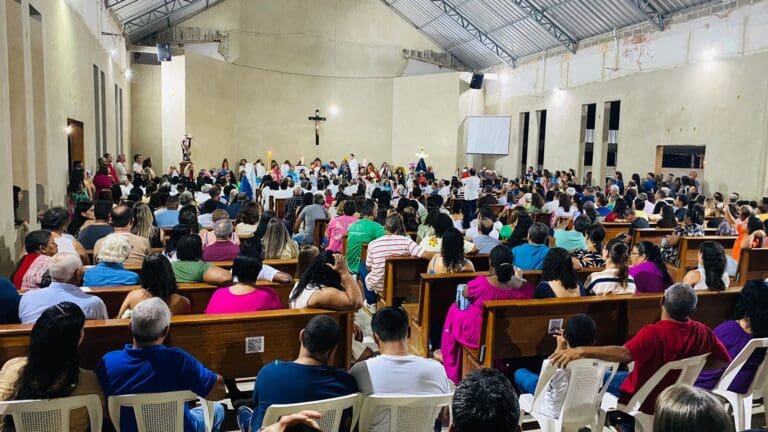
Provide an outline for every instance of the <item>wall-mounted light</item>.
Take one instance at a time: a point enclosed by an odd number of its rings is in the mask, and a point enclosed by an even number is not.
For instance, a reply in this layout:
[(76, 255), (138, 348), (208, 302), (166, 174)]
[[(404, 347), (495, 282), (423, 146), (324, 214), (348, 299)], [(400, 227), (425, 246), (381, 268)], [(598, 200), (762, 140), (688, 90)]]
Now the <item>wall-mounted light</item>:
[(709, 61), (715, 59), (717, 56), (717, 51), (713, 48), (711, 48), (704, 51), (703, 51), (701, 56), (703, 60)]
[(126, 79), (129, 80), (133, 79), (134, 75), (134, 74), (133, 70), (129, 68), (130, 69), (126, 69), (124, 73)]
[(73, 133), (73, 129), (72, 126), (69, 125), (65, 127), (65, 131), (67, 135), (71, 135)]
[(339, 112), (339, 107), (335, 105), (331, 105), (329, 109), (330, 114), (333, 115), (337, 115)]

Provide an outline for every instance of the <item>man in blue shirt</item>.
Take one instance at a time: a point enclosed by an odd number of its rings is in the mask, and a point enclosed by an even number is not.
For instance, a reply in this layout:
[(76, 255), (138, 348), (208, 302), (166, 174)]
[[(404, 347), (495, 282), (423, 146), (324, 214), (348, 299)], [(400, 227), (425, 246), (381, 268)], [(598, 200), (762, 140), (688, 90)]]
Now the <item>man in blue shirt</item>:
[(259, 373), (254, 388), (253, 397), (255, 412), (246, 407), (239, 408), (237, 419), (242, 432), (258, 431), (261, 426), (264, 413), (271, 404), (290, 404), (334, 398), (358, 392), (358, 387), (354, 378), (344, 370), (329, 366), (335, 355), (336, 348), (342, 338), (342, 331), (338, 323), (332, 318), (326, 315), (319, 315), (312, 318), (300, 333), (301, 348), (297, 359), (292, 362), (275, 361), (263, 367)]
[(85, 273), (83, 283), (86, 287), (111, 286), (135, 285), (140, 283), (140, 278), (136, 272), (124, 269), (123, 264), (128, 257), (132, 248), (130, 242), (126, 237), (116, 234), (110, 234), (105, 238), (99, 251), (98, 259), (99, 263), (95, 266), (88, 269)]
[[(128, 344), (120, 351), (115, 351), (105, 354), (95, 369), (105, 396), (148, 393), (156, 393), (189, 390), (209, 401), (217, 401), (227, 396), (223, 378), (208, 369), (197, 360), (182, 349), (165, 347), (163, 343), (168, 334), (171, 316), (170, 310), (163, 300), (155, 297), (141, 302), (132, 311), (130, 327), (133, 338), (133, 344)], [(205, 431), (202, 407), (191, 409), (185, 406), (184, 425), (184, 432)], [(120, 412), (120, 429), (124, 432), (134, 432), (138, 430), (132, 408), (122, 408)], [(224, 419), (225, 410), (221, 403), (214, 404), (213, 431), (218, 432)]]
[(171, 228), (178, 224), (178, 219), (179, 213), (178, 209), (179, 203), (179, 195), (168, 196), (163, 204), (161, 196), (161, 204), (165, 207), (155, 211), (155, 222), (159, 228)]
[(528, 243), (513, 248), (512, 251), (515, 266), (523, 270), (540, 270), (543, 264), (544, 258), (550, 250), (547, 244), (549, 236), (549, 228), (543, 224), (538, 222), (531, 225), (528, 231)]

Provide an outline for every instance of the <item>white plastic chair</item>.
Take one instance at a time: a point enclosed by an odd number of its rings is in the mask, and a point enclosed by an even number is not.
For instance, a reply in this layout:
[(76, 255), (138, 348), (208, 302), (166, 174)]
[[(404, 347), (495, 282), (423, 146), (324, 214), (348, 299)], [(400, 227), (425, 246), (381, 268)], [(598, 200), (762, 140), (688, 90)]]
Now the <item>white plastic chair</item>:
[(169, 432), (184, 432), (184, 408), (187, 401), (199, 399), (200, 403), (203, 408), (205, 428), (206, 432), (211, 432), (213, 425), (213, 403), (206, 400), (190, 391), (174, 391), (176, 392), (153, 393), (112, 396), (108, 398), (108, 404), (109, 414), (116, 431), (120, 432), (120, 426), (121, 408), (125, 407), (133, 410), (135, 416), (138, 432), (158, 431)]
[(449, 406), (449, 416), (453, 393), (439, 395), (370, 395), (363, 401), (359, 422), (359, 432), (370, 432), (374, 416), (384, 410), (385, 419), (388, 413), (390, 432), (433, 432), (435, 422), (442, 407)]
[(361, 392), (348, 395), (335, 398), (302, 403), (290, 404), (278, 404), (270, 405), (266, 411), (262, 423), (264, 425), (270, 425), (277, 422), (281, 416), (293, 414), (306, 410), (312, 410), (321, 413), (322, 417), (317, 422), (323, 432), (337, 432), (340, 427), (344, 410), (352, 408), (352, 420), (351, 424), (352, 428), (357, 424), (362, 398)]
[(545, 399), (546, 390), (558, 368), (545, 360), (542, 366), (542, 371), (534, 394), (524, 394), (520, 396), (520, 405), (522, 410), (536, 420), (543, 432), (551, 432), (567, 430), (577, 430), (588, 425), (592, 431), (601, 431), (600, 418), (600, 404), (605, 393), (618, 368), (618, 363), (601, 361), (596, 359), (581, 359), (569, 363), (566, 368), (569, 373), (568, 387), (565, 394), (563, 404), (556, 418), (546, 416), (541, 413), (541, 406)]
[(25, 400), (0, 402), (0, 416), (11, 415), (17, 432), (70, 432), (70, 410), (86, 407), (88, 413), (91, 430), (100, 431), (102, 427), (103, 417), (101, 401), (97, 395), (90, 395), (73, 396), (54, 399), (40, 400)]
[(747, 391), (743, 394), (739, 394), (728, 390), (736, 376), (740, 373), (747, 361), (753, 354), (755, 350), (762, 348), (768, 348), (768, 338), (760, 338), (751, 340), (732, 361), (723, 374), (713, 390), (713, 392), (726, 398), (733, 408), (736, 430), (739, 431), (751, 428), (753, 393), (763, 394), (766, 387), (766, 378), (768, 378), (768, 354), (764, 356)]
[(637, 391), (629, 402), (625, 405), (619, 403), (616, 397), (610, 394), (606, 394), (603, 400), (600, 412), (600, 424), (604, 424), (606, 415), (608, 411), (616, 409), (634, 417), (636, 429), (643, 432), (652, 432), (653, 428), (653, 416), (642, 412), (640, 409), (650, 394), (665, 376), (672, 371), (680, 371), (679, 375), (676, 381), (669, 385), (678, 384), (684, 384), (693, 385), (704, 366), (709, 353), (704, 354), (667, 363), (653, 374)]

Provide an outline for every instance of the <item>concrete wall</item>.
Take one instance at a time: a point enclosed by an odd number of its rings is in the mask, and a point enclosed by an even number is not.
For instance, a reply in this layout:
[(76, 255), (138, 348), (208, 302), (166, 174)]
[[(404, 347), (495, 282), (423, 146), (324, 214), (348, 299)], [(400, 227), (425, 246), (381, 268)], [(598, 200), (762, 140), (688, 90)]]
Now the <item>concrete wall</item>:
[[(532, 124), (529, 145), (529, 163), (533, 154), (535, 111), (545, 109), (548, 113), (544, 167), (558, 169), (579, 168), (581, 110), (582, 104), (597, 103), (596, 137), (603, 136), (603, 106), (606, 101), (621, 100), (621, 110), (618, 152), (618, 167), (627, 178), (634, 172), (643, 173), (654, 170), (656, 145), (706, 145), (706, 164), (703, 174), (707, 192), (737, 191), (752, 198), (762, 193), (768, 185), (765, 160), (768, 147), (768, 41), (768, 2), (760, 2), (753, 5), (720, 12), (689, 21), (673, 20), (666, 31), (636, 34), (630, 29), (614, 41), (609, 38), (584, 42), (575, 55), (567, 54), (525, 62), (516, 68), (498, 67), (493, 70), (499, 76), (486, 82), (486, 114), (512, 114), (513, 120), (522, 112), (530, 111)], [(519, 153), (513, 152), (509, 157), (499, 158), (495, 165), (508, 175), (518, 175)], [(600, 157), (606, 147), (596, 142), (595, 179), (606, 172), (605, 160)], [(513, 146), (520, 142), (519, 131), (513, 127)]]
[(396, 165), (408, 166), (408, 163), (417, 162), (416, 154), (422, 146), (429, 157), (426, 163), (433, 166), (440, 175), (449, 175), (455, 170), (458, 145), (457, 126), (460, 122), (458, 101), (460, 88), (460, 73), (414, 76), (393, 79), (393, 106), (391, 158), (386, 158)]
[(132, 155), (137, 153), (147, 157), (151, 157), (160, 166), (164, 166), (162, 140), (161, 66), (134, 64), (132, 68), (134, 75), (130, 85), (132, 105), (123, 109), (130, 108), (132, 119), (130, 127), (132, 139), (132, 150), (127, 160), (132, 164)]
[[(116, 149), (116, 125), (114, 101), (114, 83), (118, 84), (123, 90), (125, 152), (130, 151), (130, 90), (124, 77), (127, 55), (122, 37), (101, 36), (101, 31), (119, 33), (117, 26), (103, 10), (103, 3), (84, 0), (24, 0), (20, 2), (3, 0), (0, 4), (0, 170), (14, 175), (0, 178), (0, 202), (4, 203), (0, 220), (0, 274), (9, 275), (21, 250), (22, 232), (13, 228), (13, 216), (11, 186), (17, 181), (25, 190), (25, 202), (20, 216), (30, 221), (34, 229), (37, 210), (48, 206), (66, 204), (66, 181), (68, 177), (66, 124), (69, 117), (85, 123), (85, 158), (88, 166), (94, 167), (97, 155), (95, 140), (92, 66), (96, 65), (106, 73), (107, 150), (114, 154)], [(30, 17), (30, 5), (40, 13), (40, 21)], [(110, 56), (109, 49), (115, 49), (115, 54)]]
[[(229, 31), (227, 63), (198, 54), (205, 50), (186, 50), (186, 128), (193, 136), (193, 160), (197, 167), (218, 167), (225, 156), (230, 160), (265, 158), (270, 149), (277, 160), (319, 157), (338, 161), (352, 151), (359, 160), (384, 161), (392, 156), (393, 78), (400, 76), (408, 65), (401, 52), (403, 48), (440, 50), (439, 48), (378, 0), (321, 0), (309, 2), (296, 0), (264, 0), (252, 1), (228, 0), (184, 22), (182, 26)], [(315, 146), (314, 125), (306, 118), (314, 114), (315, 107), (329, 120), (321, 124), (320, 147)], [(165, 165), (179, 162), (181, 155), (178, 145), (179, 137), (164, 149)]]

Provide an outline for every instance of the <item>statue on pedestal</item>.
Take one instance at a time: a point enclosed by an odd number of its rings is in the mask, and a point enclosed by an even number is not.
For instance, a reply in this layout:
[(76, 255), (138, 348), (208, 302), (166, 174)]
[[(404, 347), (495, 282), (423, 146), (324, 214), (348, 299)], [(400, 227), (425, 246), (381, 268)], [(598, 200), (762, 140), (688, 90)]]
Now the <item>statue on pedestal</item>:
[(182, 161), (185, 162), (191, 162), (191, 155), (192, 137), (188, 134), (184, 134), (181, 144), (182, 152), (183, 156)]

